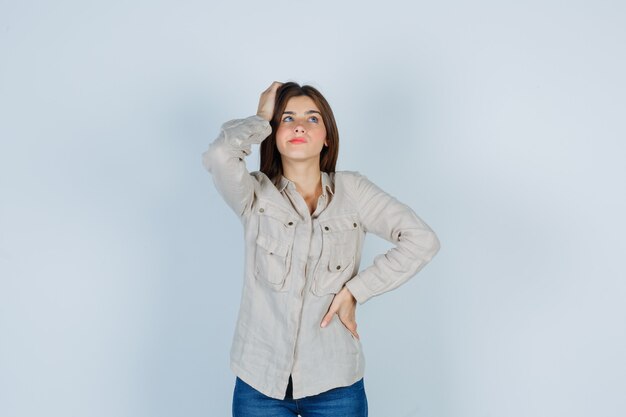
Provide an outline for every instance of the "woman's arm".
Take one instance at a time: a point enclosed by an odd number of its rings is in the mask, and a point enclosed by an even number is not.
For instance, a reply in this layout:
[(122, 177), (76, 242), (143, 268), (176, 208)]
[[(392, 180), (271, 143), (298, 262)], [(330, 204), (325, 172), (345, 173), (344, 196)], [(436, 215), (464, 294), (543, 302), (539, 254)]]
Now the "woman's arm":
[(356, 202), (360, 218), (365, 231), (373, 233), (396, 245), (384, 254), (376, 256), (372, 265), (361, 271), (345, 284), (360, 305), (372, 297), (394, 289), (401, 285), (413, 276), (427, 264), (439, 250), (440, 246), (438, 238), (428, 225), (419, 218), (412, 209), (386, 193), (362, 175), (355, 173), (356, 186), (351, 191)]
[(251, 152), (251, 145), (261, 143), (271, 132), (270, 121), (273, 113), (276, 91), (282, 83), (274, 82), (261, 94), (257, 114), (248, 118), (229, 121), (222, 125), (220, 134), (216, 140), (210, 144), (209, 149), (203, 153), (203, 165), (212, 175), (217, 189), (229, 206), (241, 217), (250, 209), (253, 199), (255, 182), (248, 171), (244, 160)]
[(216, 140), (210, 144), (209, 149), (203, 153), (203, 165), (212, 175), (215, 186), (226, 202), (235, 212), (239, 216), (243, 216), (251, 206), (254, 193), (254, 180), (247, 169), (244, 158), (251, 153), (251, 145), (260, 143), (270, 134), (271, 129), (268, 121), (256, 115), (247, 118), (234, 120), (227, 122), (222, 125), (220, 134)]

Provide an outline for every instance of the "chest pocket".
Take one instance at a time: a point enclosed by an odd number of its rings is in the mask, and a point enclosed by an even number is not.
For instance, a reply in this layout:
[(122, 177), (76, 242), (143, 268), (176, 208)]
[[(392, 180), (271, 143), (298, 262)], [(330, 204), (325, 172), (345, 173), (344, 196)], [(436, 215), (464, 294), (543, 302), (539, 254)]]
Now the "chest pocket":
[(328, 294), (336, 294), (342, 287), (344, 283), (355, 275), (355, 261), (360, 235), (360, 226), (356, 215), (346, 215), (320, 221), (322, 232), (322, 254), (315, 273), (314, 281), (310, 290), (319, 297)]
[(286, 279), (290, 270), (292, 249), (295, 236), (295, 227), (298, 220), (285, 209), (271, 202), (261, 200), (255, 210), (258, 217), (258, 232), (256, 241), (255, 262), (255, 278), (262, 283), (277, 291), (288, 291)]

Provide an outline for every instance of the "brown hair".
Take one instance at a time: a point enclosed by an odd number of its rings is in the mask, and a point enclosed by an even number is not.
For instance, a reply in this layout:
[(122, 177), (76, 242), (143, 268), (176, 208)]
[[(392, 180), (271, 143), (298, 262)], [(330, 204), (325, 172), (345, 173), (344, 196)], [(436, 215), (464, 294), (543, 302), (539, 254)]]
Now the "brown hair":
[(273, 116), (270, 122), (272, 133), (262, 143), (260, 147), (260, 171), (272, 180), (283, 174), (281, 156), (276, 145), (275, 135), (288, 101), (291, 97), (305, 96), (310, 97), (319, 109), (326, 129), (326, 139), (328, 146), (323, 147), (320, 154), (320, 170), (324, 172), (335, 172), (335, 168), (338, 155), (339, 141), (338, 131), (332, 110), (329, 104), (320, 92), (312, 86), (306, 85), (301, 86), (294, 82), (287, 82), (279, 87), (277, 91)]

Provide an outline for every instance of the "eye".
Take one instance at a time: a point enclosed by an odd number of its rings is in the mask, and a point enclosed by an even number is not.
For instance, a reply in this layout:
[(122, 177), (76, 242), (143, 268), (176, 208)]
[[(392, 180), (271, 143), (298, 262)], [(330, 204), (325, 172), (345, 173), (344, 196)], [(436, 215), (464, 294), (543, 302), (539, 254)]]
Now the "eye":
[(292, 116), (287, 116), (285, 117), (284, 117), (282, 121), (285, 122), (291, 122), (293, 120)]
[(316, 116), (312, 116), (309, 118), (309, 122), (310, 121), (314, 123), (318, 123), (319, 121), (318, 117)]

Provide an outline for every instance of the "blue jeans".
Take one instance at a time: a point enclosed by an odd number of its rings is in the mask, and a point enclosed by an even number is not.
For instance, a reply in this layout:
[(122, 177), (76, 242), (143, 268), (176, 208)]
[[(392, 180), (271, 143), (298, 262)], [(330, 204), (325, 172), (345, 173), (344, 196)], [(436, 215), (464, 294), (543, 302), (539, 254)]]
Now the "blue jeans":
[(292, 382), (290, 377), (285, 399), (280, 400), (269, 397), (261, 393), (237, 377), (234, 390), (232, 408), (232, 417), (279, 417), (288, 416), (317, 417), (368, 417), (367, 400), (362, 378), (351, 386), (335, 388), (316, 395), (310, 396), (295, 400), (292, 397)]

